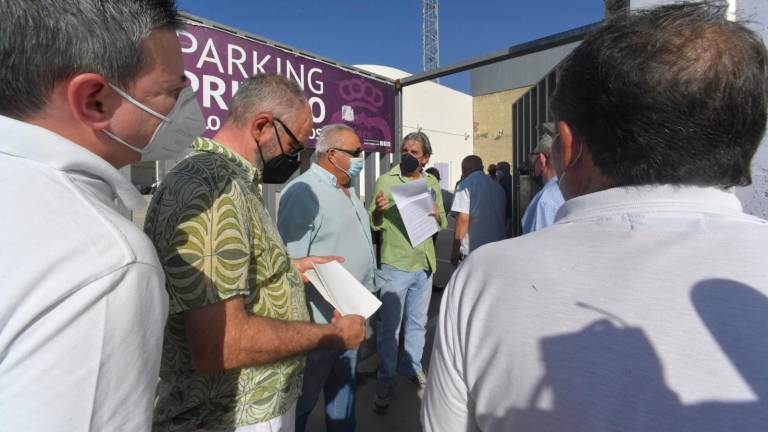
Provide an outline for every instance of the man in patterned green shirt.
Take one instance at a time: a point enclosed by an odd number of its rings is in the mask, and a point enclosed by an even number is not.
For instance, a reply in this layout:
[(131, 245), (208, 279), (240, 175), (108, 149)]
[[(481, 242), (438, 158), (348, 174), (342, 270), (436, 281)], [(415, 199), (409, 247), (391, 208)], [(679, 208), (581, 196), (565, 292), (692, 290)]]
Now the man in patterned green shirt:
[(317, 348), (347, 349), (356, 347), (365, 335), (362, 316), (336, 316), (331, 325), (310, 324), (301, 273), (315, 262), (326, 262), (335, 257), (308, 257), (292, 262), (265, 208), (259, 189), (262, 180), (279, 179), (296, 169), (290, 162), (306, 140), (312, 125), (310, 109), (298, 84), (274, 75), (261, 75), (245, 80), (230, 103), (230, 116), (213, 139), (199, 138), (193, 145), (194, 152), (171, 171), (155, 194), (147, 214), (145, 230), (154, 243), (166, 274), (166, 285), (170, 298), (170, 313), (166, 327), (157, 403), (154, 416), (154, 430), (262, 430), (279, 430), (294, 423), (295, 404), (301, 388), (305, 352)]

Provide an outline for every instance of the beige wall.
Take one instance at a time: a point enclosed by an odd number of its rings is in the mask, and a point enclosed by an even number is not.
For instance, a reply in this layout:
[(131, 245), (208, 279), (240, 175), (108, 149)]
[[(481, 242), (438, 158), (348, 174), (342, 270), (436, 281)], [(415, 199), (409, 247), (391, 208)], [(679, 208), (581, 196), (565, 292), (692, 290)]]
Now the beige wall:
[(524, 87), (516, 89), (473, 97), (473, 110), (474, 154), (481, 157), (486, 167), (490, 164), (505, 161), (512, 163), (512, 104), (531, 87)]

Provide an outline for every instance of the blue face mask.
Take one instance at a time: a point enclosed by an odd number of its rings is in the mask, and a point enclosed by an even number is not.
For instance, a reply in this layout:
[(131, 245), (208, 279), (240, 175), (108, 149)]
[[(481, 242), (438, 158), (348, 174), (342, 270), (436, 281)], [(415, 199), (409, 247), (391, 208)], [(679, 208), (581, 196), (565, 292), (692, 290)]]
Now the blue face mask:
[(346, 172), (350, 179), (352, 179), (358, 176), (362, 170), (364, 166), (364, 162), (363, 158), (349, 158), (350, 164), (349, 168)]

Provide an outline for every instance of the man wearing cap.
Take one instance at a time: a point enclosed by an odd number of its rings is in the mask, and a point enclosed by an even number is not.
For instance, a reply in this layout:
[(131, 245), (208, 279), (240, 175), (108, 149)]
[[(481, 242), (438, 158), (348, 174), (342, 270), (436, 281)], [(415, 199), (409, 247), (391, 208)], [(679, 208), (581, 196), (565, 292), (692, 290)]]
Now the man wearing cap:
[(524, 214), (522, 220), (523, 235), (532, 232), (545, 228), (553, 223), (559, 209), (565, 201), (558, 185), (558, 176), (552, 163), (551, 154), (553, 142), (558, 137), (554, 131), (554, 123), (545, 123), (541, 126), (544, 131), (535, 150), (531, 154), (533, 162), (533, 179), (539, 186), (543, 185), (542, 189), (533, 197)]

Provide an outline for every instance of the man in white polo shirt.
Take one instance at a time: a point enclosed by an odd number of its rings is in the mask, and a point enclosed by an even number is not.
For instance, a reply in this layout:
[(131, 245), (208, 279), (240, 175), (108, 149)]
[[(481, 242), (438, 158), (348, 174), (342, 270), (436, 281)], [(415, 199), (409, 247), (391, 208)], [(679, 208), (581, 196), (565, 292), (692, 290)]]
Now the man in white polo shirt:
[(471, 252), (485, 244), (505, 239), (506, 223), (506, 197), (502, 186), (483, 173), (483, 163), (481, 158), (475, 155), (471, 155), (464, 158), (462, 162), (462, 179), (456, 190), (451, 210), (456, 219), (456, 224), (451, 261), (454, 266)]
[(0, 3), (0, 131), (0, 194), (4, 202), (0, 217), (0, 406), (0, 429), (12, 431), (149, 431), (168, 304), (162, 269), (149, 239), (117, 210), (117, 206), (144, 207), (144, 199), (118, 169), (134, 161), (172, 157), (191, 144), (192, 137), (203, 130), (202, 116), (193, 93), (186, 87), (176, 30), (180, 27), (173, 1), (97, 0), (64, 0), (40, 2), (5, 0)]
[(768, 221), (745, 214), (729, 187), (750, 183), (750, 162), (764, 134), (768, 115), (768, 54), (762, 39), (742, 25), (728, 20), (724, 1), (673, 4), (610, 19), (581, 43), (559, 68), (557, 88), (550, 105), (560, 131), (551, 152), (565, 200), (555, 223), (546, 229), (487, 246), (471, 254), (455, 274), (443, 297), (422, 411), (425, 431), (766, 431), (768, 427), (768, 275)]

